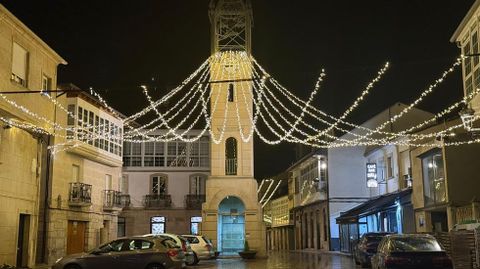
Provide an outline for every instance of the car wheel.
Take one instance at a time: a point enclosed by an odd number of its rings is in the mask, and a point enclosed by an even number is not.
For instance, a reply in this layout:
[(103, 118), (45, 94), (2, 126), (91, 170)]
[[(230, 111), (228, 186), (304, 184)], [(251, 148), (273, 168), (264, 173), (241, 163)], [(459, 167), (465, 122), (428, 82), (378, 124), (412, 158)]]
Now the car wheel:
[(163, 269), (163, 266), (159, 264), (150, 264), (145, 268), (148, 269)]
[(356, 255), (354, 255), (354, 261), (356, 265), (359, 265), (360, 263), (357, 259)]
[(193, 265), (195, 265), (199, 263), (199, 260), (195, 252), (194, 254), (194, 260)]
[(195, 260), (196, 256), (194, 253), (193, 257), (193, 261), (189, 262), (186, 262), (187, 267), (188, 266), (191, 266), (196, 264), (196, 258)]
[(64, 269), (81, 269), (81, 267), (79, 265), (75, 264), (70, 264), (66, 266), (65, 265)]

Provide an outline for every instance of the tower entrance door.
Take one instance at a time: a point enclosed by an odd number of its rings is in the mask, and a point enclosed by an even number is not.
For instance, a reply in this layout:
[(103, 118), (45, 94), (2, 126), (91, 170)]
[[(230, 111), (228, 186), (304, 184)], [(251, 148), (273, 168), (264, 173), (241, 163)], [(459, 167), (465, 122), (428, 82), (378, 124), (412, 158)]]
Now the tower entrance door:
[(227, 197), (219, 204), (218, 227), (217, 231), (218, 233), (218, 248), (223, 255), (231, 255), (243, 250), (245, 237), (245, 218), (244, 214), (245, 208), (243, 203), (238, 197)]

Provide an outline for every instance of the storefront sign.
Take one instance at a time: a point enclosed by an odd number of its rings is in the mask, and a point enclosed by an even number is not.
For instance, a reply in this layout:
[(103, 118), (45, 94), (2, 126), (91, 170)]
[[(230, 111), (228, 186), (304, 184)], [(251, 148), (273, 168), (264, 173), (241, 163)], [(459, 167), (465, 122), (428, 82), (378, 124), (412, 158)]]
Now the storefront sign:
[(375, 163), (367, 163), (366, 166), (366, 171), (367, 187), (369, 188), (373, 188), (378, 187), (377, 174), (377, 164)]

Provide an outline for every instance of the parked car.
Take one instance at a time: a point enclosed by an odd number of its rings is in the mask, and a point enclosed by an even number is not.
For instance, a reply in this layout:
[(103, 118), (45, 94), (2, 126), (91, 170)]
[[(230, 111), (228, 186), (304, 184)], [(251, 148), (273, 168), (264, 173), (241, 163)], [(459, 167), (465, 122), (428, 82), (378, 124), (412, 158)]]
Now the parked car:
[(194, 260), (195, 260), (194, 264), (196, 264), (201, 260), (206, 260), (211, 259), (215, 257), (215, 253), (213, 247), (213, 245), (209, 239), (203, 236), (197, 235), (181, 235), (186, 239), (187, 239), (191, 246), (194, 253)]
[(377, 248), (381, 240), (387, 235), (392, 233), (380, 232), (375, 233), (366, 233), (362, 235), (358, 242), (355, 246), (353, 252), (354, 259), (356, 264), (360, 264), (364, 268), (371, 266), (371, 259), (373, 255), (377, 252)]
[(187, 239), (186, 239), (181, 236), (174, 234), (166, 233), (162, 233), (164, 234), (148, 234), (141, 236), (144, 237), (154, 237), (169, 238), (174, 241), (177, 246), (182, 249), (182, 250), (185, 254), (185, 263), (188, 265), (193, 265), (195, 261), (194, 253)]
[(375, 269), (406, 268), (453, 269), (452, 261), (441, 246), (433, 236), (424, 234), (408, 234), (404, 235), (388, 235), (383, 238), (378, 247), (377, 252), (372, 258), (372, 268)]
[(126, 269), (179, 269), (184, 267), (184, 252), (178, 250), (172, 240), (163, 238), (145, 237), (131, 237), (118, 239), (105, 244), (87, 253), (82, 253), (74, 254), (60, 258), (56, 262), (51, 269), (103, 269), (107, 268)]

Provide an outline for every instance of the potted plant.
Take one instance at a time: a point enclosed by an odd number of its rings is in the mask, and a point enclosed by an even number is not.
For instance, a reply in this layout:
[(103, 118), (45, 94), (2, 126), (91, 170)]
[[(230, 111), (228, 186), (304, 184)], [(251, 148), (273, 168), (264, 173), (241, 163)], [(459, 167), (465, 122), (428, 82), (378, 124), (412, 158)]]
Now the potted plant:
[(244, 251), (238, 252), (240, 256), (244, 259), (254, 259), (256, 255), (257, 251), (253, 250), (250, 250), (249, 245), (247, 240), (245, 240), (244, 245)]

